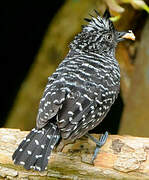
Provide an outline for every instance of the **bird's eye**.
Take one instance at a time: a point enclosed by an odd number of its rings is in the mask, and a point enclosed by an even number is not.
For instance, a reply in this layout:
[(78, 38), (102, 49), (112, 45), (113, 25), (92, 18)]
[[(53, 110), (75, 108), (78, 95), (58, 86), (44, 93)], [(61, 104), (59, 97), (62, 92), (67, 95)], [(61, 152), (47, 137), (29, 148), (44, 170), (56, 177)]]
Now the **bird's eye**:
[(107, 34), (106, 37), (107, 40), (110, 41), (112, 40), (112, 34)]

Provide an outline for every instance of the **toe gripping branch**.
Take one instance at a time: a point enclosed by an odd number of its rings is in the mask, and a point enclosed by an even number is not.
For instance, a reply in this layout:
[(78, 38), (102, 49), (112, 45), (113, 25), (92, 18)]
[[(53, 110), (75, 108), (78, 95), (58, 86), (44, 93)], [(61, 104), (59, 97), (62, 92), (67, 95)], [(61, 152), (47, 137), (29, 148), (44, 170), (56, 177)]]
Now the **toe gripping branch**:
[(96, 143), (96, 147), (92, 158), (92, 164), (95, 159), (101, 147), (105, 144), (108, 137), (108, 133), (106, 130), (105, 134), (103, 134), (101, 135), (99, 140), (98, 140), (92, 136), (88, 133), (85, 135), (92, 140), (92, 141)]

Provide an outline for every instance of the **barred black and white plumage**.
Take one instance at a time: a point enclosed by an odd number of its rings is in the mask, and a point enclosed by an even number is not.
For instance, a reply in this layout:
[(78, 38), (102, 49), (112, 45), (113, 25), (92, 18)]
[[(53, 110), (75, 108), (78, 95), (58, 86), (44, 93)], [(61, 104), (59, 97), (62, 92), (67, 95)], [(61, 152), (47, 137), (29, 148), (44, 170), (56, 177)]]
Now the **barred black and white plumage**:
[(43, 171), (47, 165), (49, 156), (56, 144), (65, 144), (71, 142), (84, 135), (90, 130), (97, 126), (104, 118), (117, 97), (120, 87), (120, 71), (118, 63), (115, 57), (115, 48), (118, 42), (122, 40), (126, 32), (120, 32), (116, 31), (112, 23), (109, 19), (109, 13), (107, 10), (102, 19), (97, 12), (97, 18), (93, 17), (90, 19), (86, 19), (89, 23), (88, 25), (84, 26), (81, 33), (76, 36), (70, 45), (70, 50), (68, 54), (53, 74), (53, 75), (48, 78), (48, 82), (42, 98), (40, 102), (36, 123), (36, 127), (30, 133), (21, 143), (13, 155), (14, 164), (21, 164), (27, 169), (34, 169), (39, 171)]

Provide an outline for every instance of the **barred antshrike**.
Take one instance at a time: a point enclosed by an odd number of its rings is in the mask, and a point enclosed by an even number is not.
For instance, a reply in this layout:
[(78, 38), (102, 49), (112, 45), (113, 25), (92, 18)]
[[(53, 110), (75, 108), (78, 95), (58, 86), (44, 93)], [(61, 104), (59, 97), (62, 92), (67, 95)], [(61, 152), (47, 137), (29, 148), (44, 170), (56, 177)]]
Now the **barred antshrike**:
[[(120, 72), (119, 65), (115, 57), (115, 50), (117, 43), (124, 39), (134, 39), (134, 35), (131, 31), (127, 32), (119, 32), (114, 28), (113, 24), (109, 18), (110, 15), (107, 9), (101, 19), (98, 12), (96, 10), (97, 17), (92, 16), (91, 19), (85, 19), (89, 23), (83, 27), (82, 32), (78, 34), (70, 44), (70, 50), (68, 54), (52, 75), (48, 78), (48, 82), (42, 98), (40, 102), (39, 109), (36, 121), (36, 126), (21, 143), (12, 156), (14, 163), (22, 165), (27, 169), (34, 169), (38, 171), (42, 171), (46, 168), (50, 154), (54, 147), (58, 145), (62, 148), (65, 144), (70, 143), (84, 135), (86, 135), (95, 141), (98, 149), (105, 143), (108, 134), (103, 135), (99, 141), (98, 141), (88, 134), (88, 131), (95, 127), (104, 119), (118, 95), (120, 87)], [(93, 160), (97, 153), (96, 151)]]

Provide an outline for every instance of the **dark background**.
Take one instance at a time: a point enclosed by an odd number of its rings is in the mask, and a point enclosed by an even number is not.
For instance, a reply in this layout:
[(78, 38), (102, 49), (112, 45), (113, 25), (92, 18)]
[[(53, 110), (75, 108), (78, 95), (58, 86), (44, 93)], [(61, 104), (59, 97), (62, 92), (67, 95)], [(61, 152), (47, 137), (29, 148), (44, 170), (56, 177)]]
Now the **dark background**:
[(64, 2), (64, 0), (56, 0), (52, 1), (47, 1), (17, 1), (19, 2), (11, 1), (5, 1), (5, 4), (1, 4), (1, 16), (0, 20), (1, 28), (0, 38), (1, 44), (0, 59), (0, 68), (1, 86), (0, 90), (1, 98), (0, 122), (0, 126), (3, 126), (7, 117), (9, 111), (13, 104), (15, 98), (22, 82), (26, 76), (29, 69), (34, 60), (35, 56), (37, 53), (41, 43), (44, 35), (49, 24), (53, 17)]

